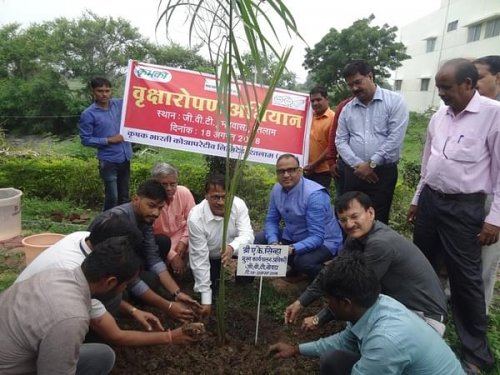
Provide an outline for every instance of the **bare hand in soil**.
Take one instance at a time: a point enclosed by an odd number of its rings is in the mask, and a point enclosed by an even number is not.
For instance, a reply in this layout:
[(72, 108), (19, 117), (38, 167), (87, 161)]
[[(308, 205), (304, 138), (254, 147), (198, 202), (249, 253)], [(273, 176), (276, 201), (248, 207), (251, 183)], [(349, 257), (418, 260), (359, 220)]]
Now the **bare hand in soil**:
[(185, 344), (194, 342), (199, 340), (201, 336), (195, 337), (183, 332), (183, 327), (180, 327), (176, 329), (171, 331), (172, 343), (173, 344)]
[(202, 323), (196, 322), (198, 323), (189, 323), (185, 324), (181, 327), (183, 333), (192, 337), (196, 339), (199, 339), (205, 332), (205, 327), (203, 323)]
[(177, 303), (178, 302), (180, 302), (192, 308), (192, 309), (199, 310), (201, 307), (200, 303), (195, 300), (188, 295), (184, 293), (180, 292), (176, 298)]
[(270, 354), (274, 354), (275, 359), (276, 358), (290, 358), (296, 356), (298, 353), (299, 355), (298, 346), (294, 345), (287, 344), (282, 342), (279, 342), (279, 343), (271, 345), (268, 352)]
[(184, 322), (188, 322), (193, 320), (194, 316), (194, 311), (187, 307), (182, 303), (178, 302), (172, 302), (172, 307), (168, 310), (167, 314), (172, 318), (179, 321)]
[(153, 314), (149, 312), (137, 309), (133, 314), (134, 318), (143, 326), (145, 330), (150, 331), (164, 331), (164, 328), (161, 323), (159, 319)]
[(295, 322), (297, 318), (298, 314), (302, 308), (302, 307), (301, 303), (297, 300), (288, 306), (285, 311), (285, 324), (291, 323), (295, 323)]
[(315, 315), (314, 315), (312, 316), (311, 316), (304, 318), (301, 328), (306, 331), (310, 331), (314, 330), (319, 326), (313, 322)]

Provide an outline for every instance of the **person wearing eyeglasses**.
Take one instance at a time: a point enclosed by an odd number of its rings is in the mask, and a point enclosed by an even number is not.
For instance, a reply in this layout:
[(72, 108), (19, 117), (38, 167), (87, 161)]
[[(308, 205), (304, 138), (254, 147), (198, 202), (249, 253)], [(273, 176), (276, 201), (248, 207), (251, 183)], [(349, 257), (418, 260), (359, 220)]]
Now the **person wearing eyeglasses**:
[[(244, 201), (238, 197), (234, 197), (230, 210), (228, 210), (229, 218), (225, 248), (222, 247), (224, 216), (226, 209), (225, 203), (226, 195), (225, 177), (219, 173), (209, 176), (205, 184), (205, 199), (192, 209), (188, 217), (189, 249), (189, 262), (195, 280), (194, 291), (201, 294), (201, 317), (207, 317), (211, 314), (212, 295), (217, 293), (222, 265), (227, 266), (233, 257), (237, 256), (240, 249), (254, 242), (254, 235), (247, 207)], [(253, 283), (253, 277), (236, 276), (236, 283)]]
[(165, 260), (172, 270), (174, 277), (178, 277), (182, 278), (187, 266), (188, 244), (188, 233), (187, 222), (188, 214), (195, 205), (193, 195), (187, 187), (178, 185), (178, 170), (170, 164), (164, 163), (158, 163), (152, 168), (151, 177), (159, 181), (165, 190), (167, 198), (158, 218), (153, 222), (153, 229), (155, 236), (156, 243), (160, 249), (164, 249), (166, 256)]
[[(270, 194), (270, 201), (266, 218), (264, 231), (256, 235), (256, 244), (280, 244), (289, 245), (288, 265), (290, 269), (287, 273), (287, 277), (294, 277), (304, 273), (311, 281), (319, 273), (324, 263), (335, 256), (342, 244), (342, 234), (330, 204), (330, 196), (326, 188), (319, 184), (303, 177), (299, 161), (295, 155), (289, 154), (283, 154), (277, 159), (276, 172), (278, 181), (273, 188)], [(280, 228), (280, 222), (284, 221), (284, 228)]]
[[(381, 286), (383, 293), (397, 300), (424, 320), (442, 336), (446, 327), (444, 323), (447, 317), (447, 310), (446, 299), (439, 280), (430, 263), (416, 245), (380, 221), (375, 220), (375, 212), (371, 199), (364, 193), (357, 191), (352, 191), (343, 194), (337, 199), (336, 210), (340, 224), (347, 236), (342, 253), (359, 252), (364, 254), (367, 264), (372, 267)], [(322, 296), (321, 283), (327, 269), (325, 268), (307, 288), (296, 301), (289, 305), (285, 311), (285, 323), (294, 323), (303, 307), (307, 306)], [(310, 330), (336, 318), (328, 308), (324, 308), (317, 314), (303, 319), (302, 329)]]
[(344, 164), (343, 173), (343, 191), (361, 191), (370, 196), (374, 206), (377, 220), (388, 223), (395, 188), (398, 177), (398, 170), (397, 165), (401, 156), (401, 150), (409, 119), (409, 113), (402, 96), (397, 93), (382, 88), (376, 84), (374, 70), (365, 60), (354, 60), (343, 69), (343, 76), (352, 95), (353, 99), (344, 106), (338, 120), (338, 126), (335, 139), (336, 148)]

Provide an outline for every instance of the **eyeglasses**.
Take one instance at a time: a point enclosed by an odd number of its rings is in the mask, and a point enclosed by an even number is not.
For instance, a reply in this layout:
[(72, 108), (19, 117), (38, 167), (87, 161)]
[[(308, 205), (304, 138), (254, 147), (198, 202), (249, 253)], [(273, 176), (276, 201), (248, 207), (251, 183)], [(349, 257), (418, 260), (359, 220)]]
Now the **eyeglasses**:
[(174, 188), (179, 184), (176, 182), (174, 183), (161, 183), (161, 185), (165, 188), (169, 188), (167, 187)]
[(217, 202), (217, 201), (221, 200), (225, 200), (225, 195), (221, 195), (216, 194), (212, 195), (209, 195), (208, 198), (209, 200)]
[(278, 169), (277, 168), (276, 173), (278, 176), (283, 176), (286, 174), (291, 175), (289, 176), (295, 175), (300, 168), (301, 167), (295, 167), (293, 168), (282, 169)]

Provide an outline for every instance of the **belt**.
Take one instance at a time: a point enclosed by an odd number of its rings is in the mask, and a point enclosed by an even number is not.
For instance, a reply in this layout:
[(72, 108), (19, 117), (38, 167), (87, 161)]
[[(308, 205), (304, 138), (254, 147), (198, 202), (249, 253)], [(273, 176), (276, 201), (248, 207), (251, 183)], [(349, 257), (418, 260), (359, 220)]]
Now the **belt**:
[(430, 319), (434, 320), (441, 323), (444, 323), (444, 316), (442, 315), (424, 314), (424, 317)]
[(486, 198), (486, 194), (478, 192), (476, 193), (455, 193), (453, 194), (443, 193), (433, 189), (426, 185), (430, 192), (432, 193), (440, 199), (443, 200), (465, 201), (474, 202), (484, 202)]
[(375, 169), (384, 169), (396, 167), (399, 164), (396, 162), (392, 163), (390, 163), (379, 165), (377, 165)]

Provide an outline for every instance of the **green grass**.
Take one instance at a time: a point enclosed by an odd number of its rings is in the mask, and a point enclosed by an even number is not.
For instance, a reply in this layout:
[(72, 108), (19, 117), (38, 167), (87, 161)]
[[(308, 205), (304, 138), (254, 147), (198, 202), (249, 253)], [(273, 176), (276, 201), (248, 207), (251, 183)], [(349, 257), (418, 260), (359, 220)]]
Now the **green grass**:
[(98, 212), (78, 207), (74, 203), (67, 201), (47, 201), (36, 198), (22, 197), (22, 222), (23, 234), (27, 235), (44, 232), (51, 232), (64, 234), (68, 234), (77, 231), (86, 230), (91, 219), (93, 219)]
[(22, 269), (22, 253), (0, 253), (0, 292), (4, 290), (10, 286), (15, 280)]

